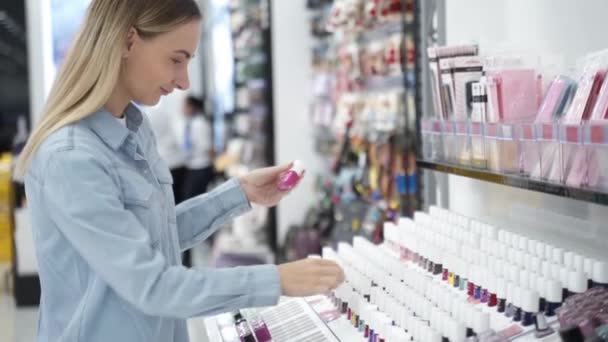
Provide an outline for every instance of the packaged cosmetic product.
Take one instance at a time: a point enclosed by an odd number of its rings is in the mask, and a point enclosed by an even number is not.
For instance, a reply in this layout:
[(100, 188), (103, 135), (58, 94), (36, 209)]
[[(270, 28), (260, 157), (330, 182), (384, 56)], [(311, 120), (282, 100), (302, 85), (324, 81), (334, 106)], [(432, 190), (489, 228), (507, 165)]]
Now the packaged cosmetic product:
[(487, 109), (486, 116), (487, 122), (494, 123), (500, 122), (503, 118), (500, 107), (500, 101), (498, 89), (498, 81), (494, 76), (490, 75), (486, 75), (480, 79), (480, 84), (484, 87), (485, 85), (487, 100)]
[(299, 159), (293, 162), (292, 167), (284, 174), (280, 178), (277, 186), (280, 191), (289, 191), (293, 189), (298, 183), (304, 172), (305, 168), (303, 164)]
[(598, 95), (596, 103), (592, 113), (590, 119), (595, 120), (599, 120), (608, 119), (608, 81), (604, 80)]
[(442, 77), (441, 60), (447, 58), (462, 56), (470, 56), (477, 55), (478, 49), (477, 45), (461, 45), (457, 46), (431, 47), (427, 49), (429, 60), (429, 69), (431, 73), (431, 86), (433, 97), (434, 108), (439, 118), (445, 119), (449, 118), (447, 105), (450, 100), (449, 95), (444, 92)]
[(583, 73), (579, 85), (570, 107), (563, 119), (563, 123), (568, 124), (578, 124), (585, 120), (591, 119), (590, 118), (606, 75), (607, 70), (591, 67)]
[(450, 120), (455, 120), (455, 95), (453, 73), (453, 58), (448, 58), (440, 60), (441, 80), (441, 89), (443, 94), (443, 103), (442, 105), (445, 109), (446, 118)]
[(465, 120), (471, 117), (473, 96), (472, 91), (472, 84), (478, 82), (482, 75), (483, 65), (481, 58), (478, 56), (467, 56), (463, 57), (458, 57), (451, 59), (451, 64), (452, 76), (454, 84), (454, 116), (455, 120)]
[(485, 85), (480, 82), (474, 82), (471, 84), (472, 94), (472, 107), (470, 116), (472, 122), (485, 122), (486, 120), (487, 94)]
[(538, 75), (535, 69), (505, 69), (507, 70), (489, 71), (486, 73), (493, 78), (497, 85), (497, 95), (499, 104), (500, 116), (504, 122), (513, 123), (533, 122), (538, 109), (538, 105), (537, 101), (538, 95)]
[(544, 99), (537, 113), (535, 121), (537, 123), (550, 123), (560, 118), (563, 114), (570, 102), (576, 89), (576, 83), (571, 79), (565, 76), (559, 76), (553, 80), (548, 89)]

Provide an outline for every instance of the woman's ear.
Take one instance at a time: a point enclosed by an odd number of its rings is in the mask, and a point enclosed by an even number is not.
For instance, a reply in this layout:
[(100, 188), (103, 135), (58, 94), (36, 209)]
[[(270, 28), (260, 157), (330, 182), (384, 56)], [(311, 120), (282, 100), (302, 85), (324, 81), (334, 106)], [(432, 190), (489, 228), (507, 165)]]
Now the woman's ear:
[(127, 35), (124, 48), (123, 54), (123, 58), (125, 58), (129, 57), (130, 53), (132, 50), (135, 40), (140, 37), (139, 36), (137, 30), (133, 27), (131, 27), (128, 32)]

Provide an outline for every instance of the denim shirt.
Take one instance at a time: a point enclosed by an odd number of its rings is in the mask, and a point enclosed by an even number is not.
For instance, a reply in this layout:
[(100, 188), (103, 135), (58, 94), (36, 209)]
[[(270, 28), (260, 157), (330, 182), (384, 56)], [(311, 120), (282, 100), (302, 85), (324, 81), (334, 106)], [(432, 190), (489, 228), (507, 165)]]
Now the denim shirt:
[(157, 153), (155, 140), (148, 121), (134, 105), (130, 104), (126, 111), (126, 127), (105, 110), (101, 110), (78, 122), (58, 130), (45, 140), (33, 158), (25, 178), (26, 192), (30, 209), (42, 291), (38, 335), (38, 341), (132, 342), (137, 341), (179, 342), (188, 341), (186, 319), (194, 316), (211, 315), (247, 307), (275, 305), (281, 292), (277, 266), (266, 265), (228, 269), (187, 268), (181, 265), (181, 253), (204, 240), (226, 222), (250, 209), (249, 203), (237, 180), (230, 180), (215, 190), (175, 206), (172, 191), (172, 179), (169, 169)]

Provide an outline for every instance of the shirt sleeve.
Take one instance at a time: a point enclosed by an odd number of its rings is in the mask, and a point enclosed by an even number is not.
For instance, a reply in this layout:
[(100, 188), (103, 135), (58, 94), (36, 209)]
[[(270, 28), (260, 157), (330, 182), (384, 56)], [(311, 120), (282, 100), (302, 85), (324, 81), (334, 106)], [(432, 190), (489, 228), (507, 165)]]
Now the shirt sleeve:
[[(132, 213), (124, 208), (120, 188), (113, 179), (111, 170), (90, 153), (72, 149), (53, 153), (45, 173), (41, 197), (50, 218), (94, 272), (102, 279), (122, 298), (149, 315), (184, 318), (230, 311), (246, 307), (275, 305), (280, 294), (280, 284), (277, 266), (267, 265), (226, 269), (190, 269), (169, 264), (161, 252), (152, 247), (149, 234)], [(190, 210), (188, 215), (194, 219), (198, 217)], [(223, 205), (231, 205), (230, 200), (224, 200)]]
[(231, 179), (210, 192), (185, 201), (178, 205), (176, 209), (178, 232), (180, 243), (180, 247), (182, 251), (189, 249), (203, 241), (220, 228), (230, 220), (249, 211), (252, 207), (242, 189), (239, 181), (235, 179)]

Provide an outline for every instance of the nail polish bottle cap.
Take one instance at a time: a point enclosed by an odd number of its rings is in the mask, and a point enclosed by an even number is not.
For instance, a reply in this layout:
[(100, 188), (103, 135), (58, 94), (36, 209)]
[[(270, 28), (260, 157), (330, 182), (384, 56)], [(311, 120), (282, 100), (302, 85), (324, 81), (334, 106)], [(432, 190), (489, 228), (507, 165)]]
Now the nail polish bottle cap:
[(523, 269), (521, 270), (520, 271), (520, 283), (519, 281), (520, 286), (524, 288), (528, 288), (530, 284), (530, 278), (531, 276), (529, 271)]
[(517, 286), (514, 286), (513, 298), (513, 302), (517, 307), (521, 308), (523, 303), (523, 291), (522, 287), (515, 285)]
[(548, 278), (552, 278), (553, 273), (552, 272), (552, 268), (550, 262), (546, 260), (543, 260), (541, 264), (541, 274), (546, 277)]
[(554, 248), (552, 254), (552, 258), (553, 262), (558, 264), (563, 265), (564, 251), (563, 249), (559, 248)]
[(588, 279), (592, 279), (593, 277), (593, 266), (595, 262), (595, 260), (590, 258), (585, 258), (584, 261), (584, 271), (587, 276)]
[(486, 224), (487, 235), (490, 239), (495, 240), (497, 239), (498, 235), (498, 230), (495, 226), (488, 224), (487, 226)]
[(515, 283), (519, 283), (520, 279), (520, 277), (519, 268), (515, 265), (512, 264), (508, 266), (509, 275), (509, 280)]
[(578, 254), (574, 254), (573, 257), (573, 269), (577, 271), (584, 271), (584, 259), (582, 255)]
[(507, 290), (506, 281), (504, 278), (500, 277), (499, 276), (496, 280), (496, 294), (498, 298), (502, 299), (506, 299), (507, 294)]
[(486, 312), (482, 312), (481, 310), (475, 310), (473, 320), (473, 325), (472, 327), (474, 331), (478, 334), (480, 334), (490, 329), (490, 314)]
[(505, 243), (505, 231), (503, 230), (499, 230), (498, 233), (498, 241), (501, 243)]
[(513, 233), (511, 236), (511, 247), (515, 249), (518, 249), (519, 247), (519, 243), (521, 236)]
[(564, 267), (563, 266), (560, 270), (559, 278), (562, 283), (563, 288), (569, 288), (570, 280), (570, 273), (571, 271)]
[(606, 284), (608, 284), (608, 263), (605, 262), (595, 261), (593, 265), (593, 271), (592, 278), (595, 283)]
[(551, 272), (552, 276), (551, 277), (555, 279), (561, 279), (561, 274), (563, 274), (562, 268), (566, 268), (556, 264), (551, 264)]
[(545, 259), (550, 260), (552, 260), (553, 255), (553, 251), (554, 247), (551, 245), (547, 244), (546, 246), (545, 244)]
[(506, 288), (507, 292), (506, 291), (507, 297), (506, 295), (507, 302), (511, 302), (512, 303), (514, 302), (515, 290), (516, 284), (510, 281), (507, 284)]
[(528, 268), (531, 272), (539, 274), (541, 274), (541, 259), (536, 256), (532, 256), (529, 260), (531, 262), (527, 265), (529, 266)]
[(448, 315), (446, 313), (442, 312), (442, 319), (443, 321), (441, 325), (444, 336), (451, 336), (451, 334), (454, 328), (453, 327), (456, 322), (455, 321), (455, 320)]
[(539, 258), (544, 259), (545, 259), (545, 243), (539, 241), (536, 245), (536, 254)]
[(447, 336), (449, 336), (451, 341), (463, 341), (466, 337), (466, 327), (459, 322), (454, 320), (450, 321), (451, 333)]
[(515, 258), (516, 264), (520, 267), (525, 267), (526, 265), (526, 260), (525, 253), (521, 250), (517, 250), (515, 253), (516, 260)]
[(539, 310), (539, 295), (537, 291), (533, 290), (524, 290), (523, 293), (523, 300), (522, 307), (523, 311), (531, 313), (537, 313)]
[(536, 255), (536, 249), (537, 241), (532, 239), (529, 239), (528, 242), (528, 248), (527, 250), (529, 254)]
[(553, 303), (560, 303), (562, 302), (562, 298), (563, 290), (561, 282), (551, 279), (547, 279), (546, 284), (546, 293), (545, 293), (547, 301)]
[(519, 249), (522, 251), (527, 251), (528, 245), (528, 238), (523, 236), (521, 236), (519, 240)]
[[(430, 342), (440, 342), (442, 341), (442, 337), (440, 333), (432, 329), (428, 335), (428, 340)], [(420, 340), (423, 341), (427, 341), (427, 340)]]
[(542, 298), (546, 298), (547, 281), (544, 277), (539, 275), (536, 279), (536, 286), (535, 288), (538, 292), (540, 297)]
[(301, 176), (305, 169), (304, 164), (301, 160), (295, 160), (292, 165), (291, 170), (296, 172), (297, 174)]
[(529, 278), (528, 287), (529, 289), (533, 289), (536, 290), (537, 286), (537, 280), (538, 278), (536, 274), (532, 273), (531, 272)]
[(582, 293), (586, 291), (587, 289), (588, 284), (586, 275), (582, 272), (578, 271), (571, 271), (568, 286), (568, 290), (575, 293)]
[(565, 251), (564, 254), (564, 265), (569, 268), (573, 268), (573, 263), (574, 253), (570, 251)]

